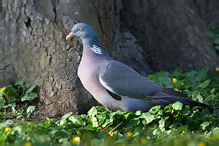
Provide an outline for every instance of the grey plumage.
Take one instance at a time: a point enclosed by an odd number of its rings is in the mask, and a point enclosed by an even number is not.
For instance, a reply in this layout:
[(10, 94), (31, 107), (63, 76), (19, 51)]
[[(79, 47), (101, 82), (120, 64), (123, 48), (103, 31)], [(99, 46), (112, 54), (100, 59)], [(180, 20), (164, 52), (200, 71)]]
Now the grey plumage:
[(156, 105), (163, 104), (168, 104), (177, 101), (179, 101), (185, 104), (211, 108), (210, 106), (188, 99), (187, 99), (185, 94), (169, 89), (165, 88), (151, 80), (147, 79), (148, 78), (142, 76), (130, 67), (124, 64), (114, 60), (102, 50), (99, 44), (95, 31), (88, 25), (84, 23), (79, 23), (74, 25), (70, 34), (65, 38), (68, 39), (74, 36), (81, 38), (83, 43), (83, 52), (81, 61), (78, 70), (78, 75), (81, 81), (84, 86), (94, 97), (94, 98), (108, 109), (130, 111), (134, 112), (138, 110), (147, 111), (152, 107)]

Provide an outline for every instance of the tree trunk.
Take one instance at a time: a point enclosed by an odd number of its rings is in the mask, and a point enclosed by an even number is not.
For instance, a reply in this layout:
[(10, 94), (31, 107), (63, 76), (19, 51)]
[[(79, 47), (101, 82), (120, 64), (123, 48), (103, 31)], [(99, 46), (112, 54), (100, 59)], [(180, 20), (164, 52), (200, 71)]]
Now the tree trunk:
[[(82, 86), (77, 76), (77, 69), (80, 61), (82, 48), (81, 42), (78, 38), (68, 42), (64, 39), (75, 23), (80, 22), (89, 23), (96, 31), (103, 49), (107, 51), (112, 57), (132, 67), (143, 75), (157, 71), (161, 69), (171, 71), (177, 67), (182, 66), (184, 71), (197, 70), (207, 65), (210, 67), (210, 72), (216, 75), (215, 68), (218, 65), (219, 59), (205, 30), (205, 23), (213, 22), (215, 17), (209, 16), (219, 12), (215, 6), (215, 12), (209, 12), (209, 6), (214, 8), (214, 5), (210, 5), (207, 1), (186, 1), (182, 0), (178, 1), (170, 0), (163, 1), (155, 0), (144, 1), (140, 0), (131, 1), (119, 0), (112, 1), (110, 0), (102, 1), (98, 0), (94, 2), (83, 0), (50, 0), (46, 1), (42, 0), (23, 0), (13, 1), (3, 0), (1, 4), (0, 11), (1, 20), (0, 25), (0, 86), (10, 84), (18, 80), (23, 80), (28, 83), (32, 84), (36, 84), (40, 86), (40, 100), (37, 107), (38, 113), (52, 116), (66, 113), (70, 111), (82, 113), (86, 112), (91, 106), (98, 104)], [(215, 5), (219, 3), (217, 0), (214, 0)], [(202, 8), (207, 8), (205, 12)], [(218, 27), (218, 22), (215, 21)]]

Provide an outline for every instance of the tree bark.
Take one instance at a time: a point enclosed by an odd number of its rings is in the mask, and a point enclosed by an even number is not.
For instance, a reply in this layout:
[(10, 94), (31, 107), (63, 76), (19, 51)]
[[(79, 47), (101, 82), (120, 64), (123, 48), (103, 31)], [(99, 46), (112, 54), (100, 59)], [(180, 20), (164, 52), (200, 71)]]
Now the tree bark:
[[(210, 67), (210, 72), (216, 75), (215, 68), (218, 65), (219, 59), (206, 32), (204, 25), (212, 21), (219, 25), (212, 15), (219, 14), (218, 10), (215, 7), (213, 13), (208, 10), (213, 7), (207, 0), (203, 1), (186, 1), (182, 0), (178, 1), (170, 0), (163, 1), (155, 0), (144, 1), (140, 0), (133, 1), (117, 0), (113, 1), (109, 0), (104, 1), (98, 0), (94, 1), (78, 0), (22, 0), (14, 1), (2, 0), (0, 12), (1, 19), (0, 26), (0, 86), (10, 84), (18, 80), (23, 80), (31, 84), (36, 84), (40, 86), (40, 99), (37, 105), (37, 113), (53, 116), (56, 115), (61, 115), (70, 111), (77, 113), (85, 113), (92, 106), (98, 104), (86, 90), (82, 86), (77, 76), (77, 69), (80, 61), (82, 49), (82, 45), (80, 40), (76, 39), (67, 42), (65, 38), (75, 23), (80, 22), (87, 23), (93, 27), (97, 33), (102, 47), (105, 50), (114, 58), (132, 67), (143, 75), (151, 73), (162, 69), (163, 70), (173, 71), (177, 66), (182, 66), (184, 71), (197, 70), (207, 65)], [(213, 2), (217, 6), (219, 2), (215, 0)], [(204, 12), (203, 8), (206, 8)]]

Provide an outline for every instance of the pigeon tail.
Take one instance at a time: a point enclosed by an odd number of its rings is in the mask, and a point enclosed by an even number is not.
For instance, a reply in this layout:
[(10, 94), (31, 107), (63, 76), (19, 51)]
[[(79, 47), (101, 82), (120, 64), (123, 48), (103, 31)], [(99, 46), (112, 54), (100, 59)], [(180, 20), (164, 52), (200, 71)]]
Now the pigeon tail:
[(179, 101), (184, 104), (192, 106), (197, 106), (207, 108), (212, 109), (212, 107), (208, 105), (195, 101), (184, 97), (181, 97), (177, 98), (169, 98), (165, 99), (171, 102), (174, 102)]

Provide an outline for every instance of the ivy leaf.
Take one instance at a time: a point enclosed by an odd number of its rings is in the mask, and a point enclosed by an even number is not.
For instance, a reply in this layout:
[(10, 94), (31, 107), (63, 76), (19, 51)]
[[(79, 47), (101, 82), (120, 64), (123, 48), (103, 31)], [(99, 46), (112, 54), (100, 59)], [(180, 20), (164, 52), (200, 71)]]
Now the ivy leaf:
[(70, 112), (66, 114), (61, 117), (61, 119), (66, 119), (72, 115), (72, 112)]
[(159, 122), (159, 127), (160, 129), (164, 128), (165, 124), (165, 119), (162, 118)]
[(72, 121), (73, 124), (76, 125), (85, 125), (85, 123), (79, 116), (73, 115), (69, 117), (69, 120)]
[(128, 112), (130, 113), (125, 114), (125, 117), (127, 121), (131, 121), (129, 120), (133, 119), (134, 115), (132, 112)]
[(145, 119), (141, 122), (144, 124), (149, 124), (150, 123), (155, 119), (153, 115), (151, 115), (148, 111), (147, 113), (143, 113), (139, 118)]
[(97, 111), (96, 107), (92, 107), (88, 112), (88, 115), (92, 117), (96, 115), (97, 115)]
[(30, 92), (34, 90), (32, 89), (34, 89), (38, 86), (36, 85), (32, 85), (26, 92), (26, 94), (30, 93)]
[(35, 106), (29, 106), (27, 109), (27, 113), (31, 113), (35, 110)]
[(166, 112), (172, 112), (173, 106), (172, 108), (172, 104), (168, 104), (170, 105), (165, 106), (165, 108), (164, 108)]
[(11, 120), (7, 120), (7, 121), (0, 123), (0, 129), (4, 129), (3, 128), (8, 126), (12, 124), (14, 122)]
[(135, 119), (131, 119), (130, 122), (127, 123), (128, 127), (126, 128), (129, 129), (133, 128), (139, 124), (140, 122), (139, 118), (133, 118)]
[(174, 103), (173, 104), (172, 106), (174, 110), (182, 110), (183, 104), (181, 102), (178, 101)]
[(16, 107), (16, 103), (10, 103), (10, 104), (3, 106), (3, 108), (14, 107)]
[(209, 126), (210, 123), (209, 122), (205, 122), (201, 124), (202, 130), (205, 130), (207, 126)]
[(162, 106), (158, 105), (153, 107), (149, 110), (149, 112), (154, 114), (158, 112), (161, 108), (161, 107)]
[(66, 124), (67, 120), (66, 119), (72, 115), (72, 112), (70, 112), (62, 116), (61, 121), (60, 119), (60, 124), (61, 126), (65, 124)]
[(177, 77), (180, 75), (182, 75), (182, 67), (179, 67), (175, 69), (173, 73), (174, 76)]
[(198, 95), (197, 98), (199, 102), (203, 102), (203, 97), (200, 95)]
[(188, 106), (186, 106), (186, 107), (182, 109), (182, 114), (185, 116), (189, 115), (190, 111), (190, 107)]
[(170, 77), (166, 77), (160, 76), (162, 77), (158, 77), (159, 82), (164, 86), (168, 88), (173, 88), (174, 86)]
[(219, 38), (215, 39), (214, 38), (214, 43), (218, 45), (219, 45)]
[(211, 80), (209, 79), (205, 81), (198, 86), (201, 87), (203, 90), (205, 88), (210, 84)]
[(16, 87), (18, 85), (20, 85), (20, 86), (24, 84), (24, 81), (20, 80), (22, 81), (16, 81), (15, 83)]
[(28, 101), (33, 100), (37, 97), (37, 93), (31, 93), (29, 94), (25, 94), (21, 99), (22, 102), (28, 100)]
[(150, 75), (146, 77), (151, 80), (154, 80), (158, 77), (154, 75)]
[(177, 132), (179, 133), (183, 131), (183, 132), (187, 132), (188, 128), (188, 125), (186, 125), (184, 126), (178, 127)]

